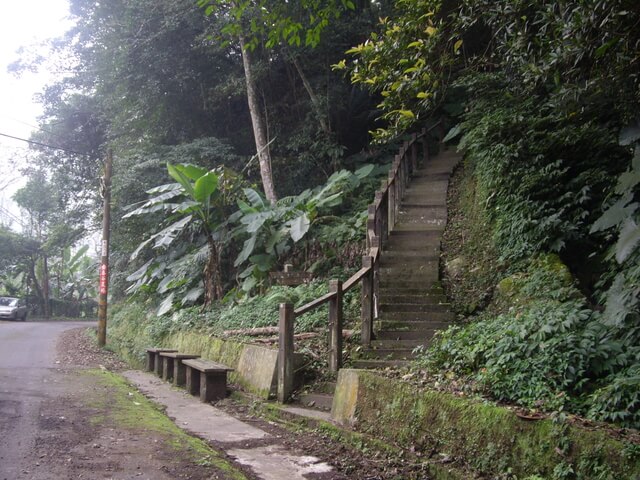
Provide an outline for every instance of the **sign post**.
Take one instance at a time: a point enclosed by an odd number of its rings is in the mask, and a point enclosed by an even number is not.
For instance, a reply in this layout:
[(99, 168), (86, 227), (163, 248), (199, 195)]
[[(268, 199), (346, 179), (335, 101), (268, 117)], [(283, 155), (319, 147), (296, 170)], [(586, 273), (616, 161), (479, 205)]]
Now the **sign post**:
[(103, 224), (102, 239), (101, 262), (99, 274), (99, 294), (98, 317), (98, 344), (105, 347), (106, 341), (107, 305), (109, 270), (109, 250), (110, 216), (111, 186), (112, 164), (112, 151), (110, 148), (107, 152), (102, 190), (103, 198)]

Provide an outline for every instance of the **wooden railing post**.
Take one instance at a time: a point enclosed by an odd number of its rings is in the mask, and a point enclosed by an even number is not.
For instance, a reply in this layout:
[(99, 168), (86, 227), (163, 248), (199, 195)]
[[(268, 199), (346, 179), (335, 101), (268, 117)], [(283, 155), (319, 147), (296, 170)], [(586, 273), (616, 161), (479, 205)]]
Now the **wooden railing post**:
[(376, 212), (376, 208), (374, 204), (368, 206), (367, 230), (366, 239), (366, 245), (367, 251), (371, 246), (371, 241), (372, 235), (377, 236), (375, 220)]
[(343, 324), (342, 285), (342, 281), (338, 280), (330, 280), (329, 285), (329, 293), (336, 292), (329, 302), (329, 371), (336, 372), (342, 367), (342, 328)]
[[(374, 319), (378, 317), (377, 302), (378, 297), (379, 299), (379, 262), (374, 259), (372, 275), (373, 295), (373, 317)], [(371, 240), (371, 247), (379, 249), (381, 246), (379, 236)]]
[(277, 398), (280, 403), (285, 403), (290, 397), (293, 391), (294, 361), (294, 326), (295, 316), (293, 304), (280, 304), (279, 313), (279, 338), (278, 361), (278, 379)]
[(423, 130), (422, 142), (423, 146), (423, 166), (426, 166), (429, 159), (429, 154), (428, 139), (428, 135), (426, 130), (427, 129)]
[(395, 216), (396, 212), (395, 206), (396, 202), (396, 196), (397, 178), (394, 178), (390, 172), (389, 177), (388, 204), (388, 226), (389, 230), (392, 230), (396, 220)]
[(417, 160), (418, 150), (417, 139), (417, 135), (414, 133), (412, 137), (411, 152), (411, 173), (413, 174), (417, 169)]
[(373, 302), (373, 295), (374, 291), (373, 280), (374, 276), (373, 267), (373, 259), (369, 256), (362, 256), (362, 264), (363, 268), (370, 268), (369, 273), (362, 278), (361, 283), (361, 341), (364, 346), (370, 346), (373, 333), (373, 311), (374, 307)]

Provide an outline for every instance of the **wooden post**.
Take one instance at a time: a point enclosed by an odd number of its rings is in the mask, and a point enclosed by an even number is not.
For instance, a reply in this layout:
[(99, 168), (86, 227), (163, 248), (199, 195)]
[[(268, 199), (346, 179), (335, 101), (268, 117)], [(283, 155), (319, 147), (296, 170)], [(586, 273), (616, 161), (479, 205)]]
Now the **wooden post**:
[[(373, 292), (372, 296), (373, 306), (373, 317), (375, 320), (378, 316), (377, 305), (377, 300), (379, 297), (379, 262), (375, 262), (372, 266), (373, 267), (372, 278)], [(378, 236), (371, 241), (371, 248), (381, 248), (380, 240)]]
[(372, 257), (368, 256), (362, 256), (362, 264), (363, 268), (370, 268), (369, 273), (362, 278), (361, 295), (361, 341), (363, 346), (370, 346), (372, 338), (373, 328), (373, 264)]
[(343, 322), (342, 301), (342, 281), (338, 280), (330, 280), (329, 285), (329, 292), (336, 292), (336, 294), (329, 302), (329, 356), (329, 371), (336, 372), (342, 367), (342, 326)]
[(429, 158), (428, 135), (426, 131), (426, 129), (422, 138), (423, 148), (423, 167), (426, 166), (429, 159)]
[(397, 186), (396, 199), (396, 205), (393, 207), (399, 206), (399, 204), (404, 195), (407, 183), (406, 168), (406, 162), (403, 156), (399, 166), (398, 173), (397, 177), (399, 181)]
[(292, 304), (280, 304), (279, 313), (279, 338), (278, 361), (278, 379), (277, 398), (280, 403), (284, 403), (290, 398), (293, 388), (294, 363), (293, 359), (294, 349), (294, 326), (295, 316), (294, 309)]
[(418, 152), (417, 143), (417, 135), (414, 133), (412, 137), (411, 152), (411, 172), (409, 173), (414, 173), (417, 169), (417, 156)]
[(377, 235), (375, 221), (375, 215), (376, 209), (374, 204), (369, 204), (368, 209), (367, 227), (366, 244), (367, 250), (371, 247), (370, 243), (371, 239), (370, 235), (372, 231), (374, 235)]
[(396, 196), (397, 176), (395, 179), (390, 172), (389, 177), (388, 202), (388, 226), (389, 230), (392, 230), (395, 223), (395, 210)]
[(110, 219), (111, 186), (112, 166), (112, 152), (109, 148), (105, 163), (105, 167), (103, 183), (103, 220), (102, 243), (101, 262), (99, 274), (99, 293), (98, 316), (98, 342), (99, 346), (105, 346), (106, 342), (107, 316), (108, 287), (109, 269), (109, 253)]

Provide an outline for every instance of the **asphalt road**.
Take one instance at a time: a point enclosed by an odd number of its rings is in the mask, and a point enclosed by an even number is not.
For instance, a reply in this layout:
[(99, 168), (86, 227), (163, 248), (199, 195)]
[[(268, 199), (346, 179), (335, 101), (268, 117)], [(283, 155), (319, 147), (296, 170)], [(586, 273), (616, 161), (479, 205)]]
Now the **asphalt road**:
[(0, 480), (17, 478), (34, 446), (38, 428), (38, 417), (41, 403), (50, 396), (56, 393), (58, 386), (55, 380), (55, 346), (58, 335), (65, 330), (81, 326), (90, 326), (93, 322), (16, 322), (0, 321)]

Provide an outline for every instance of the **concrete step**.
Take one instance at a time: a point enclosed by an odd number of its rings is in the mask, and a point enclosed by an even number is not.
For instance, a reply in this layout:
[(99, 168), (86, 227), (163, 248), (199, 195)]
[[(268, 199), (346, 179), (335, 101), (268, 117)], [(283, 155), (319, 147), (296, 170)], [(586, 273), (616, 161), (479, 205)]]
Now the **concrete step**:
[(357, 359), (360, 360), (373, 360), (377, 359), (382, 360), (410, 360), (414, 357), (413, 352), (413, 348), (404, 349), (396, 348), (384, 349), (386, 348), (378, 348), (376, 349), (365, 349), (360, 352), (362, 356)]
[(441, 235), (444, 231), (446, 222), (443, 220), (434, 220), (433, 222), (407, 221), (397, 221), (394, 226), (393, 231), (398, 233), (406, 231), (415, 232), (436, 232)]
[(446, 199), (441, 198), (423, 199), (422, 198), (418, 199), (406, 199), (406, 198), (402, 200), (401, 208), (447, 208)]
[(418, 297), (439, 294), (444, 294), (441, 288), (437, 284), (429, 286), (409, 286), (401, 287), (380, 285), (379, 290), (379, 303), (385, 302), (389, 299), (394, 298), (399, 295), (407, 295), (411, 297)]
[[(397, 277), (381, 276), (379, 286), (382, 289), (404, 289), (409, 290), (412, 292), (418, 291), (425, 292), (429, 292), (432, 287), (438, 284), (439, 280), (435, 279), (427, 280), (423, 279), (419, 280), (406, 279)], [(384, 298), (380, 295), (379, 299), (379, 303), (384, 300), (386, 301), (389, 297)]]
[(410, 205), (420, 205), (425, 207), (431, 204), (435, 207), (438, 206), (446, 206), (447, 192), (447, 188), (430, 186), (429, 184), (424, 186), (417, 186), (406, 190), (402, 198), (401, 209), (405, 204)]
[[(400, 342), (409, 342), (413, 346), (423, 345), (427, 343), (439, 329), (430, 328), (432, 329), (412, 330), (387, 330), (376, 332), (376, 339), (380, 341), (388, 340), (392, 342), (391, 346)], [(410, 346), (404, 343), (400, 343), (404, 347)], [(415, 341), (415, 345), (413, 345), (413, 341)]]
[(399, 253), (409, 256), (414, 254), (419, 255), (427, 255), (439, 258), (440, 254), (440, 236), (429, 238), (430, 237), (414, 238), (404, 238), (397, 236), (392, 236), (383, 246), (383, 256), (388, 252)]
[(378, 319), (380, 321), (384, 321), (389, 320), (393, 321), (418, 322), (440, 322), (451, 323), (455, 321), (455, 314), (451, 312), (447, 311), (445, 312), (380, 312)]
[(446, 226), (447, 220), (446, 218), (436, 218), (426, 217), (418, 215), (404, 215), (400, 214), (396, 219), (396, 224), (394, 227), (398, 225), (426, 225), (434, 227), (439, 227), (443, 228)]
[(410, 361), (406, 360), (394, 359), (390, 360), (372, 359), (360, 359), (352, 361), (352, 367), (360, 369), (395, 369), (404, 367), (409, 365)]
[(379, 292), (379, 305), (383, 306), (386, 304), (392, 305), (393, 304), (436, 305), (444, 305), (449, 306), (447, 297), (438, 290), (438, 293), (432, 292), (422, 292), (415, 294), (406, 293), (402, 288), (392, 292), (386, 289), (381, 289)]
[(386, 267), (388, 268), (380, 268), (380, 286), (398, 288), (404, 287), (411, 288), (430, 287), (439, 280), (438, 272), (436, 271), (423, 272), (415, 271), (408, 272), (402, 268)]
[(437, 240), (439, 243), (441, 232), (434, 230), (416, 230), (404, 229), (400, 231), (391, 231), (389, 237), (389, 241), (395, 241), (416, 240), (420, 241)]
[(412, 237), (408, 236), (404, 238), (399, 236), (392, 236), (383, 246), (383, 256), (385, 252), (415, 252), (418, 254), (439, 257), (441, 252), (440, 245), (441, 240), (439, 236), (431, 237), (427, 236), (419, 237)]
[(382, 349), (387, 350), (395, 349), (396, 350), (412, 350), (419, 346), (424, 345), (429, 343), (430, 339), (389, 339), (386, 338), (382, 339), (376, 339), (371, 342), (371, 350), (378, 350)]
[(394, 262), (402, 263), (403, 262), (410, 262), (414, 263), (423, 262), (439, 262), (439, 256), (437, 253), (436, 249), (428, 250), (421, 249), (413, 250), (406, 249), (404, 250), (399, 250), (383, 251), (380, 261), (389, 263)]
[(415, 208), (417, 207), (428, 208), (443, 207), (443, 208), (447, 206), (446, 199), (446, 194), (422, 194), (418, 195), (405, 195), (402, 200), (401, 208), (407, 207), (411, 207)]
[(299, 395), (299, 403), (305, 407), (310, 408), (314, 408), (327, 411), (331, 411), (333, 399), (333, 394), (312, 392), (314, 393), (307, 393)]
[(416, 331), (421, 330), (439, 330), (446, 329), (453, 324), (449, 321), (427, 320), (397, 320), (382, 319), (374, 321), (374, 330), (378, 332), (384, 331), (403, 330), (412, 330)]
[(442, 206), (434, 207), (419, 207), (408, 205), (410, 206), (405, 207), (401, 204), (399, 211), (398, 218), (402, 220), (406, 219), (412, 219), (429, 221), (438, 219), (439, 220), (446, 220), (447, 216), (447, 208)]
[(419, 273), (417, 274), (432, 273), (438, 273), (440, 263), (438, 259), (431, 256), (419, 255), (421, 256), (411, 257), (410, 256), (390, 258), (381, 255), (379, 266), (381, 275), (385, 271), (390, 269), (401, 270), (406, 276), (409, 271)]
[(451, 304), (445, 303), (391, 303), (389, 298), (386, 298), (384, 303), (380, 303), (379, 308), (382, 313), (391, 312), (421, 312), (425, 313), (444, 312), (448, 312), (451, 308)]
[(415, 181), (422, 181), (426, 179), (434, 181), (449, 181), (451, 173), (449, 170), (450, 166), (445, 162), (443, 162), (438, 165), (431, 165), (427, 167), (420, 168), (415, 171), (411, 174), (412, 179), (411, 184)]
[(413, 195), (424, 194), (439, 193), (446, 194), (449, 183), (449, 179), (432, 179), (428, 177), (423, 177), (421, 178), (417, 178), (409, 184), (405, 191), (405, 195)]

